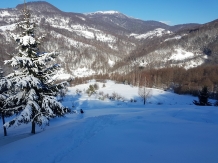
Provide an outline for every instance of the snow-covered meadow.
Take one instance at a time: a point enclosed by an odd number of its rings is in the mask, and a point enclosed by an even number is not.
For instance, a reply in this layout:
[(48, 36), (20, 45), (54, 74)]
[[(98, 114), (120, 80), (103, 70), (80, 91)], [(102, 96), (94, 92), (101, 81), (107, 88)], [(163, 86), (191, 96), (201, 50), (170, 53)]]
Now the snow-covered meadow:
[[(108, 81), (105, 83), (98, 83), (101, 95), (117, 93), (121, 98), (115, 101), (107, 99), (101, 100), (99, 95), (95, 94), (89, 97), (84, 91), (92, 84), (96, 83), (95, 81), (69, 88), (68, 92), (62, 103), (66, 106), (76, 109), (79, 112), (73, 114), (69, 114), (62, 118), (58, 118), (50, 120), (50, 125), (42, 129), (38, 127), (35, 135), (30, 134), (31, 126), (30, 124), (8, 129), (8, 137), (3, 137), (3, 130), (0, 130), (0, 163), (93, 163), (196, 163), (218, 163), (218, 108), (213, 106), (207, 107), (201, 107), (193, 105), (192, 102), (196, 97), (180, 95), (157, 89), (151, 89), (151, 96), (145, 106), (138, 95), (138, 88), (127, 85), (117, 84), (112, 81)], [(80, 115), (79, 109), (83, 109), (85, 113)], [(75, 93), (80, 91), (80, 94)]]

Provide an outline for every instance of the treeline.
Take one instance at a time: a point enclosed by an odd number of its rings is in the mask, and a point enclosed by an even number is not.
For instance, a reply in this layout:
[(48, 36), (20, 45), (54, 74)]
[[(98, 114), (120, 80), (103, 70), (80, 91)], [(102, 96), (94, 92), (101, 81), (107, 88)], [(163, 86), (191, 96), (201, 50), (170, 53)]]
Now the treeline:
[(148, 87), (164, 89), (172, 89), (175, 93), (182, 94), (186, 94), (197, 95), (198, 91), (202, 89), (202, 87), (206, 86), (211, 94), (211, 98), (217, 98), (218, 88), (218, 65), (211, 65), (209, 66), (201, 66), (187, 70), (183, 68), (178, 67), (146, 70), (140, 69), (135, 70), (128, 74), (124, 75), (116, 73), (108, 75), (98, 75), (90, 77), (82, 78), (77, 78), (71, 82), (74, 84), (78, 84), (86, 82), (88, 80), (93, 79), (104, 80), (109, 79), (117, 81), (117, 82), (136, 86), (140, 86), (144, 85)]

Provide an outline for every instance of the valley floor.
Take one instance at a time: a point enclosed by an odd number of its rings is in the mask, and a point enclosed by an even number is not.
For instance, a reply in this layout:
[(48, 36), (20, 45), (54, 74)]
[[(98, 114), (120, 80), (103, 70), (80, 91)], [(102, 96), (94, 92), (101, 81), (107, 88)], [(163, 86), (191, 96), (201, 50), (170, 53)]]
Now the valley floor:
[[(88, 84), (80, 85), (69, 89), (68, 95), (64, 99), (63, 104), (69, 106), (73, 104), (77, 110), (82, 108), (85, 112), (83, 115), (78, 112), (74, 114), (70, 114), (63, 118), (58, 118), (51, 120), (50, 125), (42, 129), (38, 127), (37, 134), (33, 135), (29, 134), (30, 130), (30, 125), (24, 125), (14, 128), (9, 128), (7, 137), (0, 136), (0, 162), (5, 163), (97, 163), (195, 163), (218, 163), (218, 107), (199, 107), (192, 104), (194, 97), (177, 95), (173, 93), (162, 91), (163, 90), (152, 89), (152, 95), (147, 104), (143, 105), (142, 101), (137, 97), (137, 88), (110, 82), (106, 82), (104, 89), (99, 82), (101, 92), (111, 93), (115, 91), (127, 99), (134, 98), (137, 102), (133, 103), (127, 102), (106, 100), (102, 101), (97, 99), (96, 96), (88, 97), (86, 94), (76, 95), (75, 90), (88, 88)], [(3, 129), (0, 133), (3, 136)]]

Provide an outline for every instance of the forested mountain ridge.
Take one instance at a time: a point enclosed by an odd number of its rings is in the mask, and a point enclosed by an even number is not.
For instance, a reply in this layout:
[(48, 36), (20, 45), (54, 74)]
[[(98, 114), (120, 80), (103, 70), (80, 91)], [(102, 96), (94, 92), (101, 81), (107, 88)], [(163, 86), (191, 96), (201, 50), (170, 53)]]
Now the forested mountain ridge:
[[(36, 33), (45, 34), (47, 35), (45, 42), (41, 47), (42, 51), (57, 51), (61, 52), (59, 60), (63, 68), (63, 72), (68, 73), (73, 76), (88, 76), (94, 74), (110, 74), (114, 72), (121, 73), (127, 73), (133, 71), (137, 66), (145, 69), (159, 68), (175, 66), (180, 66), (188, 69), (194, 67), (207, 63), (208, 64), (217, 63), (218, 50), (216, 45), (218, 41), (218, 20), (203, 25), (195, 24), (188, 24), (172, 26), (156, 21), (145, 21), (129, 17), (121, 13), (114, 11), (100, 12), (81, 14), (83, 13), (64, 12), (46, 2), (38, 1), (40, 2), (30, 2), (26, 4), (27, 8), (31, 11), (32, 19), (37, 23), (38, 27)], [(25, 7), (19, 4), (16, 8), (10, 9), (0, 9), (0, 50), (1, 54), (0, 61), (11, 58), (9, 54), (18, 53), (14, 50), (14, 44), (10, 37), (10, 33), (16, 29), (16, 23), (19, 19), (20, 11)]]

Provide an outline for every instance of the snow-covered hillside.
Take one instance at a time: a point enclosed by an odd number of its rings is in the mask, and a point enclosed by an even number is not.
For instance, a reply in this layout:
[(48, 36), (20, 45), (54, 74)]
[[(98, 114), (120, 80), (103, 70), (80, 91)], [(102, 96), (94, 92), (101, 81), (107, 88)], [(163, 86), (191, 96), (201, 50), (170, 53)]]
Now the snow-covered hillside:
[(105, 15), (109, 14), (113, 15), (114, 14), (122, 14), (120, 12), (111, 10), (109, 11), (99, 11), (91, 13), (86, 13), (86, 15), (90, 15), (101, 14), (107, 14)]
[(8, 31), (12, 31), (16, 28), (16, 24), (10, 24), (12, 25), (8, 25), (0, 26), (0, 30), (4, 31), (2, 32)]
[[(43, 50), (48, 51), (60, 51), (59, 60), (60, 60), (65, 72), (63, 72), (74, 76), (78, 73), (74, 73), (75, 71), (84, 67), (88, 69), (93, 72), (100, 73), (106, 73), (105, 70), (109, 69), (113, 64), (107, 64), (109, 59), (114, 63), (126, 56), (136, 47), (134, 41), (130, 41), (127, 36), (120, 36), (116, 31), (105, 29), (106, 24), (101, 24), (96, 23), (96, 20), (91, 20), (88, 16), (84, 14), (70, 13), (66, 13), (59, 10), (50, 4), (46, 2), (34, 2), (30, 3), (27, 3), (27, 8), (31, 10), (31, 21), (36, 22), (37, 26), (37, 33), (43, 34), (47, 35), (47, 40), (42, 46)], [(20, 10), (24, 8), (22, 5), (18, 5), (15, 9), (0, 9), (0, 38), (1, 46), (6, 48), (7, 55), (11, 50), (7, 50), (7, 45), (13, 41), (10, 39), (10, 35), (15, 32), (16, 23), (21, 13)], [(118, 12), (105, 12), (105, 14), (114, 14)]]
[(168, 35), (172, 33), (173, 32), (160, 28), (158, 28), (152, 31), (150, 31), (144, 34), (133, 34), (135, 33), (131, 34), (130, 33), (130, 38), (132, 36), (136, 38), (137, 39), (144, 39), (156, 37), (160, 37), (164, 35)]
[[(165, 162), (170, 163), (206, 163), (204, 162), (214, 163), (218, 163), (218, 157), (217, 153), (218, 149), (218, 132), (217, 128), (218, 124), (218, 111), (217, 107), (198, 107), (192, 104), (192, 100), (197, 98), (196, 97), (180, 95), (156, 89), (151, 89), (151, 96), (145, 106), (138, 96), (138, 88), (127, 85), (117, 84), (112, 81), (108, 81), (105, 83), (98, 83), (99, 87), (98, 94), (111, 94), (116, 93), (122, 96), (122, 100), (112, 101), (108, 99), (100, 100), (99, 95), (95, 94), (89, 97), (84, 91), (88, 88), (90, 84), (96, 84), (95, 80), (89, 83), (80, 85), (70, 88), (68, 94), (64, 99), (63, 104), (78, 110), (83, 108), (84, 114), (77, 113), (68, 115), (63, 118), (52, 119), (49, 126), (42, 129), (37, 127), (37, 134), (33, 135), (30, 134), (30, 125), (23, 125), (19, 127), (9, 129), (7, 137), (0, 136), (0, 162), (5, 163), (54, 163), (52, 162), (67, 163), (75, 162), (78, 163), (119, 163), (123, 162), (128, 163), (142, 163), (146, 162), (153, 163)], [(3, 135), (3, 131), (0, 129), (0, 134)]]
[[(202, 65), (208, 57), (208, 56), (199, 52), (191, 52), (184, 49), (180, 47), (176, 48), (167, 48), (169, 47), (151, 52), (144, 56), (140, 57), (139, 57), (134, 61), (133, 61), (131, 66), (133, 67), (136, 65), (138, 65), (138, 67), (142, 67), (147, 68), (145, 67), (150, 67), (158, 69), (160, 68), (177, 66), (178, 67), (182, 67), (186, 69), (188, 69), (196, 67)], [(118, 72), (125, 72), (125, 71), (127, 68), (127, 66), (124, 66), (116, 70)]]
[[(63, 73), (78, 77), (96, 74), (110, 74), (116, 72), (121, 74), (133, 71), (132, 62), (126, 62), (129, 57), (138, 62), (141, 67), (150, 68), (160, 68), (172, 66), (179, 66), (187, 68), (195, 67), (216, 59), (217, 50), (216, 49), (216, 38), (218, 31), (216, 27), (216, 22), (203, 25), (191, 24), (186, 24), (174, 26), (169, 26), (158, 21), (147, 21), (133, 18), (116, 11), (100, 11), (86, 14), (69, 12), (64, 12), (46, 2), (39, 1), (37, 2), (30, 2), (26, 4), (27, 8), (31, 10), (31, 21), (36, 22), (37, 28), (36, 32), (40, 35), (44, 34), (47, 36), (45, 42), (41, 45), (42, 51), (60, 51), (58, 61), (64, 69)], [(19, 4), (16, 8), (10, 9), (0, 9), (0, 49), (5, 56), (0, 60), (0, 64), (5, 59), (9, 59), (12, 54), (16, 53), (16, 50), (12, 48), (13, 43), (9, 36), (15, 32), (16, 23), (19, 21), (21, 10), (25, 7)], [(179, 50), (186, 54), (181, 57)], [(88, 71), (83, 74), (80, 71), (84, 69)], [(188, 53), (189, 57), (183, 57), (187, 55)], [(191, 58), (189, 54), (193, 54)], [(180, 58), (179, 60), (174, 58)]]

